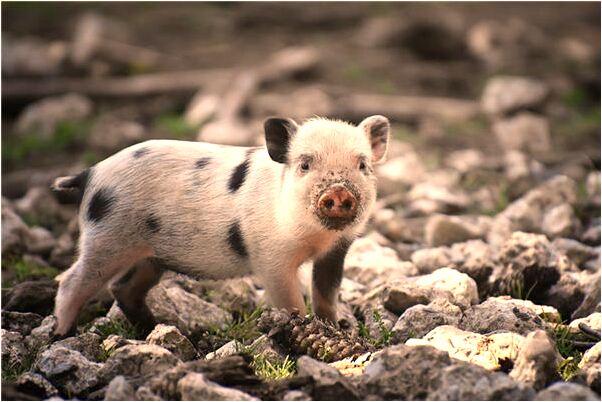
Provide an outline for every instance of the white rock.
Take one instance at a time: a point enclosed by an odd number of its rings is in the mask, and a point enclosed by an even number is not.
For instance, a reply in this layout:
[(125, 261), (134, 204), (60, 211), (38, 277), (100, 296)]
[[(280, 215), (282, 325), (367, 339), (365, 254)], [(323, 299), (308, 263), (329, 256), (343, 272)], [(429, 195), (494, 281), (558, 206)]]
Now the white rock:
[(499, 143), (504, 150), (509, 151), (516, 150), (528, 153), (534, 153), (549, 152), (551, 149), (551, 140), (549, 124), (545, 118), (529, 113), (524, 112), (512, 117), (495, 122), (493, 126), (493, 130)]
[(178, 381), (177, 386), (181, 394), (182, 400), (223, 400), (227, 401), (246, 400), (259, 400), (250, 395), (236, 389), (224, 387), (211, 381), (207, 380), (203, 374), (194, 372), (189, 373)]
[(498, 115), (517, 110), (538, 107), (544, 101), (548, 94), (549, 90), (547, 86), (541, 82), (530, 78), (509, 76), (497, 76), (490, 79), (486, 84), (481, 101), (482, 108), (487, 114)]

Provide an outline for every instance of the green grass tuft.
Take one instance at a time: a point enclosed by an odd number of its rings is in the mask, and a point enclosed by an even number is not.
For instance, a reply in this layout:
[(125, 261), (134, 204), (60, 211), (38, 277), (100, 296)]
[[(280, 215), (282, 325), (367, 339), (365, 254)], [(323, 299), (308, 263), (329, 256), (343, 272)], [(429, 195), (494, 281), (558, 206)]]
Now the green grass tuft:
[(97, 330), (96, 332), (104, 339), (111, 335), (118, 335), (124, 338), (129, 339), (137, 339), (140, 335), (136, 328), (129, 321), (120, 319), (111, 319), (111, 321), (105, 324), (96, 326)]
[(368, 326), (363, 322), (358, 320), (358, 332), (359, 336), (367, 340), (371, 344), (377, 348), (382, 348), (390, 345), (394, 335), (394, 332), (390, 329), (387, 328), (385, 324), (379, 311), (374, 308), (372, 312), (372, 317), (378, 328), (379, 334), (377, 338), (371, 337)]
[(61, 272), (56, 268), (52, 267), (39, 266), (38, 264), (29, 263), (21, 259), (2, 259), (2, 268), (5, 270), (10, 271), (13, 275), (11, 279), (7, 280), (6, 287), (14, 286), (15, 284), (30, 280), (48, 279), (52, 279)]
[(575, 345), (575, 335), (571, 333), (568, 326), (559, 322), (554, 325), (551, 335), (560, 354), (564, 360), (557, 366), (557, 372), (564, 381), (568, 381), (577, 373), (579, 369), (578, 365), (584, 354), (578, 350)]

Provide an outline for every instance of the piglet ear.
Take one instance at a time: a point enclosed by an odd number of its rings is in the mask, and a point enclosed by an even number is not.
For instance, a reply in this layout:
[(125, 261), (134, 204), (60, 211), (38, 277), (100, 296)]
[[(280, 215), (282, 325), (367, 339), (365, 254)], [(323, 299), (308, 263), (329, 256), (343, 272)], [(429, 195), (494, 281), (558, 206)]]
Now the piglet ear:
[(287, 156), (290, 140), (296, 132), (298, 127), (297, 123), (291, 119), (279, 118), (275, 117), (273, 118), (269, 118), (265, 121), (264, 125), (266, 145), (268, 152), (272, 160), (281, 163), (287, 163)]
[(390, 126), (389, 120), (385, 117), (380, 115), (374, 115), (363, 120), (359, 125), (360, 128), (364, 130), (370, 141), (372, 150), (372, 162), (377, 163), (384, 161), (387, 149), (388, 141), (389, 140)]

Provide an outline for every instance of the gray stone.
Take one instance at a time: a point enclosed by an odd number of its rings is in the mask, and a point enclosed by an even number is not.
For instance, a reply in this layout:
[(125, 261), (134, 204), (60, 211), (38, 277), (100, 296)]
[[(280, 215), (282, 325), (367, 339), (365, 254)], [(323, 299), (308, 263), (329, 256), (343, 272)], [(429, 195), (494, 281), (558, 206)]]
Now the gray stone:
[(9, 253), (13, 253), (18, 254), (22, 252), (26, 249), (25, 240), (28, 234), (29, 230), (27, 226), (23, 221), (9, 206), (3, 197), (2, 201), (1, 214), (1, 232), (2, 254)]
[(427, 400), (531, 400), (534, 395), (534, 391), (529, 387), (524, 384), (514, 381), (505, 374), (498, 372), (490, 372), (478, 366), (466, 364), (460, 364), (447, 367), (442, 369), (438, 378), (429, 386)]
[(41, 324), (43, 317), (37, 314), (2, 310), (1, 314), (2, 320), (1, 326), (4, 330), (18, 332), (25, 337), (32, 331), (32, 329), (37, 327)]
[(106, 388), (105, 393), (104, 400), (109, 401), (120, 401), (135, 400), (136, 396), (134, 388), (129, 383), (124, 376), (118, 375), (111, 380)]
[(527, 384), (537, 390), (541, 390), (548, 384), (558, 378), (557, 368), (562, 359), (553, 342), (548, 336), (546, 331), (538, 330), (528, 334), (519, 352), (518, 357), (514, 363), (513, 369), (510, 373), (510, 377), (516, 380)]
[(101, 344), (102, 340), (100, 336), (93, 333), (87, 332), (73, 337), (69, 337), (55, 343), (50, 347), (63, 347), (80, 352), (87, 360), (99, 362), (103, 353)]
[(404, 345), (395, 345), (384, 349), (372, 360), (359, 380), (366, 394), (364, 399), (373, 400), (402, 400), (425, 399), (429, 384), (436, 381), (441, 374), (442, 369), (453, 364), (447, 353), (428, 346), (422, 346), (412, 347)]
[(596, 205), (600, 206), (601, 179), (601, 175), (599, 171), (594, 171), (589, 173), (586, 179), (586, 191), (589, 204)]
[(140, 345), (126, 345), (115, 350), (106, 361), (102, 370), (102, 377), (106, 379), (112, 378), (118, 375), (123, 375), (133, 386), (140, 385), (150, 378), (171, 368), (181, 361), (166, 349), (155, 345), (142, 344)]
[(451, 263), (453, 258), (451, 250), (447, 247), (438, 247), (434, 248), (428, 248), (417, 250), (411, 255), (411, 259), (414, 264), (422, 274), (427, 274), (441, 268), (449, 266)]
[(35, 254), (43, 254), (41, 255), (49, 254), (54, 247), (56, 242), (51, 232), (42, 227), (36, 226), (29, 229), (27, 233), (25, 240), (25, 245), (28, 252)]
[(481, 103), (483, 110), (487, 113), (493, 115), (502, 115), (511, 112), (523, 109), (531, 109), (539, 106), (543, 103), (547, 96), (549, 91), (548, 87), (543, 83), (533, 79), (523, 77), (503, 76), (497, 76), (490, 79), (487, 83), (483, 92)]
[(584, 400), (599, 401), (600, 397), (590, 390), (590, 389), (583, 385), (569, 382), (557, 382), (538, 392), (534, 400), (541, 401), (573, 401)]
[(287, 401), (308, 401), (312, 400), (311, 396), (306, 393), (302, 391), (297, 390), (293, 390), (291, 391), (287, 391), (284, 395), (282, 400)]
[(58, 96), (45, 98), (32, 103), (27, 106), (19, 116), (16, 125), (18, 131), (22, 133), (35, 133), (43, 137), (49, 138), (55, 131), (60, 123), (65, 122), (76, 122), (81, 121), (88, 117), (92, 112), (93, 106), (92, 102), (87, 98), (78, 94), (67, 94)]
[(20, 333), (8, 331), (3, 328), (1, 330), (1, 354), (2, 364), (4, 369), (16, 368), (21, 366), (27, 354), (27, 350), (23, 337)]
[(600, 249), (589, 246), (573, 239), (563, 238), (555, 238), (552, 244), (557, 250), (567, 256), (572, 262), (581, 267), (588, 261), (600, 257)]
[(318, 361), (307, 356), (302, 356), (297, 361), (297, 375), (301, 377), (307, 377), (311, 378), (312, 384), (312, 390), (311, 395), (314, 400), (332, 400), (336, 399), (343, 400), (354, 400), (359, 399), (359, 395), (348, 380), (340, 374), (338, 370), (325, 363)]
[(5, 290), (2, 296), (3, 308), (10, 311), (26, 312), (30, 312), (45, 316), (51, 313), (53, 308), (55, 298), (58, 285), (56, 281), (52, 280), (34, 280), (19, 283), (12, 287)]
[(598, 343), (586, 351), (583, 355), (581, 360), (578, 365), (579, 368), (578, 377), (593, 390), (598, 393), (600, 393), (601, 381), (601, 344), (599, 341)]
[(136, 122), (120, 119), (114, 116), (107, 115), (98, 119), (94, 124), (87, 137), (87, 142), (90, 148), (96, 150), (104, 152), (113, 152), (142, 141), (145, 137), (145, 128), (140, 124)]
[(148, 386), (142, 386), (137, 389), (135, 394), (136, 398), (136, 400), (143, 401), (162, 401), (163, 399), (152, 391)]
[(421, 338), (437, 327), (443, 325), (458, 325), (462, 314), (461, 309), (446, 300), (438, 299), (426, 305), (421, 304), (413, 306), (404, 311), (395, 324), (393, 328), (394, 334), (394, 341), (401, 344), (410, 338)]
[(243, 346), (241, 343), (235, 340), (233, 340), (228, 342), (219, 348), (214, 351), (207, 354), (205, 358), (208, 360), (217, 359), (238, 354)]
[(192, 372), (187, 374), (177, 382), (177, 386), (183, 400), (259, 400), (250, 395), (236, 389), (224, 387), (211, 381), (207, 380), (203, 374), (194, 372)]
[(38, 327), (32, 329), (31, 333), (26, 337), (26, 343), (28, 347), (34, 349), (39, 348), (44, 345), (48, 344), (54, 333), (54, 330), (56, 326), (56, 318), (53, 316), (46, 316), (42, 321)]
[(37, 397), (40, 399), (45, 399), (58, 395), (58, 390), (45, 378), (39, 374), (31, 372), (26, 372), (17, 379), (15, 384), (18, 390)]
[(500, 331), (516, 332), (522, 335), (526, 335), (530, 332), (540, 329), (545, 329), (546, 325), (544, 321), (533, 311), (526, 307), (503, 302), (493, 299), (487, 299), (485, 302), (471, 307), (465, 311), (460, 323), (459, 328), (469, 331), (484, 334)]
[(582, 318), (587, 316), (595, 312), (600, 312), (601, 287), (600, 280), (600, 274), (598, 271), (598, 274), (593, 276), (589, 286), (586, 290), (585, 297), (582, 302), (579, 306), (573, 313), (571, 317), (573, 320), (578, 318)]
[(452, 152), (446, 157), (445, 161), (447, 165), (455, 169), (464, 174), (465, 173), (476, 170), (484, 165), (486, 160), (485, 156), (482, 152), (477, 149), (466, 149)]
[(170, 326), (159, 323), (147, 337), (146, 340), (149, 344), (160, 346), (168, 350), (183, 361), (193, 360), (197, 353), (191, 342), (174, 326)]
[(51, 381), (53, 385), (63, 392), (73, 396), (84, 395), (93, 388), (100, 383), (100, 372), (102, 365), (98, 363), (91, 362), (87, 359), (79, 352), (63, 347), (53, 347), (43, 352), (38, 358), (34, 365), (35, 370)]
[(429, 219), (425, 229), (425, 240), (427, 245), (435, 247), (442, 246), (448, 246), (457, 243), (463, 242), (468, 240), (480, 238), (482, 234), (478, 227), (465, 219), (456, 216), (436, 215)]
[(199, 335), (206, 330), (217, 327), (224, 327), (232, 318), (229, 313), (172, 283), (166, 282), (161, 283), (153, 288), (149, 293), (146, 300), (150, 309), (158, 321), (166, 324), (176, 326), (186, 337), (193, 337)]
[(497, 121), (493, 126), (493, 130), (501, 147), (507, 151), (521, 151), (533, 154), (551, 151), (551, 141), (550, 130), (548, 121), (544, 118), (531, 113), (522, 112), (515, 116)]
[(573, 237), (581, 230), (581, 224), (572, 207), (568, 203), (564, 203), (549, 210), (544, 216), (541, 227), (544, 234), (551, 238), (564, 237)]

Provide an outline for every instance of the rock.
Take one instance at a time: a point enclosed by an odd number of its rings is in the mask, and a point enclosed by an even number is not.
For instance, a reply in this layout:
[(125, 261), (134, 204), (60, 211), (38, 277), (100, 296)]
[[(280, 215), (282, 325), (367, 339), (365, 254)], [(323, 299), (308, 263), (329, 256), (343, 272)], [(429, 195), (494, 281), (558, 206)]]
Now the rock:
[(538, 392), (534, 400), (539, 401), (567, 401), (571, 400), (575, 401), (582, 400), (600, 400), (599, 396), (583, 385), (569, 382), (557, 382)]
[(480, 240), (471, 240), (466, 242), (453, 244), (449, 251), (451, 261), (447, 265), (460, 272), (466, 274), (476, 281), (480, 294), (484, 294), (487, 289), (487, 283), (496, 264), (494, 260), (494, 254), (490, 246), (486, 243)]
[(435, 215), (429, 219), (425, 229), (425, 241), (427, 245), (435, 247), (442, 246), (447, 246), (472, 239), (480, 238), (482, 234), (477, 226), (457, 216)]
[(114, 116), (107, 115), (100, 118), (93, 125), (87, 137), (87, 143), (91, 149), (97, 150), (103, 152), (114, 152), (139, 142), (145, 139), (145, 128), (137, 122), (120, 119)]
[(51, 348), (58, 347), (63, 347), (80, 352), (85, 358), (91, 361), (100, 362), (103, 353), (103, 349), (101, 345), (102, 340), (100, 336), (93, 333), (87, 332), (73, 337), (69, 337), (52, 344)]
[(394, 249), (380, 246), (375, 240), (368, 238), (360, 238), (353, 242), (346, 257), (345, 262), (344, 275), (349, 278), (361, 284), (372, 288), (389, 281), (417, 273), (412, 263), (400, 261)]
[(535, 184), (543, 180), (545, 169), (541, 163), (524, 153), (517, 150), (510, 150), (505, 153), (503, 158), (505, 175), (508, 180), (508, 185), (507, 189), (511, 198), (514, 195), (521, 195), (532, 189)]
[(490, 79), (486, 84), (481, 101), (482, 108), (487, 114), (494, 115), (502, 115), (519, 110), (529, 109), (533, 109), (542, 105), (548, 95), (549, 89), (544, 83), (533, 79), (523, 77), (503, 76), (497, 76)]
[(340, 374), (336, 368), (332, 367), (325, 363), (315, 360), (308, 356), (301, 356), (297, 361), (297, 375), (300, 377), (310, 377), (312, 386), (311, 396), (315, 400), (333, 400), (337, 399), (344, 400), (355, 400), (359, 399), (359, 395), (348, 380)]
[(557, 309), (553, 307), (545, 305), (538, 305), (529, 300), (518, 299), (514, 299), (509, 296), (500, 296), (496, 297), (491, 297), (488, 299), (500, 303), (506, 303), (511, 305), (516, 306), (524, 307), (529, 309), (535, 313), (543, 319), (549, 322), (555, 323), (561, 321), (561, 317)]
[(211, 280), (194, 280), (184, 275), (177, 274), (167, 283), (172, 283), (176, 284), (185, 290), (227, 311), (253, 311), (260, 303), (260, 297), (254, 282), (252, 278), (248, 277), (244, 278), (237, 278), (219, 281)]
[(27, 372), (18, 377), (15, 383), (17, 390), (41, 400), (50, 398), (58, 395), (58, 390), (45, 378), (39, 374), (31, 372)]
[(398, 318), (396, 314), (393, 313), (380, 304), (362, 303), (359, 307), (360, 316), (364, 318), (364, 323), (368, 331), (369, 337), (376, 340), (383, 340), (383, 337), (391, 330)]
[(27, 236), (25, 240), (25, 245), (28, 252), (36, 254), (45, 255), (49, 254), (54, 247), (56, 242), (52, 234), (46, 228), (36, 226), (29, 229)]
[(336, 361), (328, 364), (332, 367), (336, 368), (343, 376), (352, 378), (363, 374), (367, 365), (368, 365), (374, 356), (373, 352), (368, 352), (364, 354), (357, 357), (351, 357)]
[(142, 401), (162, 401), (163, 399), (152, 391), (148, 386), (140, 386), (136, 391), (135, 395), (137, 400)]
[(2, 364), (4, 368), (17, 368), (21, 366), (28, 352), (25, 346), (23, 337), (20, 333), (8, 331), (3, 328), (1, 330), (1, 354)]
[(595, 312), (586, 317), (574, 320), (569, 324), (569, 329), (574, 333), (578, 333), (582, 331), (579, 328), (579, 324), (583, 324), (590, 328), (599, 332), (601, 331), (601, 316), (602, 316), (600, 312)]
[(601, 175), (599, 171), (594, 171), (589, 173), (586, 179), (586, 190), (588, 203), (595, 205), (600, 206), (601, 179)]
[(37, 327), (41, 324), (43, 317), (34, 313), (26, 313), (2, 310), (1, 315), (2, 320), (1, 325), (2, 329), (9, 331), (17, 332), (24, 336), (28, 335), (33, 328)]
[(57, 240), (53, 249), (50, 255), (49, 262), (54, 266), (61, 268), (67, 268), (71, 266), (75, 259), (76, 244), (72, 237), (69, 233), (63, 233)]
[(594, 275), (587, 290), (586, 289), (585, 297), (582, 302), (579, 306), (573, 313), (571, 317), (573, 320), (579, 318), (585, 317), (597, 311), (598, 313), (600, 310), (601, 287), (600, 280), (600, 273), (596, 274), (598, 275)]
[(155, 345), (142, 344), (140, 345), (126, 345), (115, 350), (106, 361), (102, 371), (102, 378), (109, 379), (122, 374), (133, 386), (140, 385), (150, 378), (169, 369), (179, 363), (179, 359), (166, 349)]
[(545, 329), (545, 323), (535, 312), (528, 308), (523, 306), (519, 306), (489, 298), (485, 302), (471, 307), (465, 310), (459, 326), (459, 328), (467, 331), (483, 334), (491, 333), (495, 331), (510, 332), (515, 332), (522, 335), (526, 335), (530, 332), (540, 329)]
[(442, 268), (430, 274), (404, 280), (393, 281), (390, 285), (385, 285), (382, 294), (383, 305), (390, 311), (396, 314), (401, 314), (407, 309), (418, 304), (426, 304), (438, 298), (445, 299), (463, 309), (469, 307), (470, 305), (478, 302), (478, 294), (476, 283), (468, 276), (452, 269), (446, 268)]
[(34, 37), (27, 37), (15, 38), (7, 35), (7, 39), (3, 40), (2, 59), (2, 69), (6, 76), (52, 76), (60, 73), (61, 68), (66, 59), (68, 52), (68, 43), (57, 41), (48, 42)]
[(146, 342), (152, 345), (158, 345), (168, 350), (183, 361), (193, 360), (197, 353), (191, 342), (183, 335), (180, 332), (176, 327), (162, 324), (158, 324), (146, 338)]
[(575, 181), (566, 176), (555, 176), (537, 187), (531, 190), (522, 197), (513, 202), (495, 218), (490, 232), (487, 237), (488, 243), (496, 247), (500, 246), (505, 241), (511, 236), (513, 232), (520, 231), (531, 232), (536, 233), (541, 232), (541, 227), (545, 214), (551, 209), (559, 205), (566, 203), (573, 205), (577, 202), (577, 190)]
[(144, 343), (143, 341), (127, 339), (119, 335), (112, 334), (102, 341), (102, 348), (105, 354), (109, 355), (116, 350), (122, 347), (129, 345), (143, 345)]
[(542, 222), (542, 232), (551, 238), (564, 237), (573, 237), (581, 230), (581, 224), (570, 204), (564, 203), (549, 210), (545, 215)]
[(599, 342), (584, 353), (578, 365), (580, 371), (577, 376), (584, 378), (585, 382), (590, 388), (600, 394), (601, 378), (601, 343)]
[(286, 392), (283, 397), (282, 400), (287, 401), (308, 401), (312, 400), (310, 395), (302, 391), (296, 390), (292, 390)]
[(510, 332), (505, 332), (497, 333), (487, 336), (462, 330), (450, 325), (444, 325), (436, 328), (431, 331), (422, 339), (413, 338), (406, 341), (406, 345), (411, 346), (432, 346), (440, 350), (448, 353), (450, 357), (478, 365), (488, 370), (494, 371), (508, 366), (508, 363), (516, 360), (524, 340), (523, 336)]
[(222, 327), (233, 319), (229, 313), (214, 305), (203, 300), (197, 296), (175, 285), (168, 282), (162, 282), (150, 291), (147, 297), (147, 304), (157, 320), (158, 321), (166, 324), (176, 326), (186, 337), (194, 337), (211, 328)]
[(377, 175), (379, 179), (379, 194), (387, 194), (392, 192), (391, 189), (397, 189), (400, 185), (409, 186), (417, 184), (426, 179), (427, 171), (420, 158), (417, 153), (412, 151), (397, 157), (390, 159), (376, 169)]
[(33, 349), (37, 349), (44, 345), (48, 344), (53, 336), (56, 325), (56, 318), (53, 316), (46, 316), (42, 321), (39, 326), (31, 330), (31, 332), (26, 338), (26, 343), (29, 348)]
[(447, 247), (438, 247), (436, 248), (427, 248), (418, 250), (411, 254), (411, 259), (412, 261), (419, 271), (420, 273), (425, 274), (431, 273), (436, 270), (450, 265), (453, 258), (451, 250)]
[(2, 254), (19, 254), (26, 249), (25, 240), (27, 237), (29, 230), (27, 226), (23, 221), (8, 205), (4, 198), (2, 198), (1, 217), (1, 232)]
[(420, 287), (431, 289), (436, 292), (441, 291), (450, 293), (451, 297), (450, 302), (462, 308), (466, 308), (473, 304), (478, 303), (478, 292), (476, 284), (468, 275), (459, 272), (453, 269), (447, 268), (441, 268), (428, 275), (416, 277), (415, 284)]
[(565, 238), (556, 238), (552, 243), (555, 249), (567, 256), (571, 261), (580, 267), (583, 267), (586, 262), (592, 259), (599, 258), (600, 254), (600, 249), (586, 245), (576, 240)]
[(17, 213), (22, 216), (27, 217), (29, 221), (36, 222), (36, 225), (42, 226), (48, 228), (53, 228), (58, 225), (59, 227), (66, 224), (75, 217), (75, 210), (71, 207), (59, 204), (56, 198), (51, 191), (49, 186), (35, 186), (28, 189), (26, 194), (21, 198), (15, 201), (14, 206)]
[(426, 182), (422, 182), (413, 186), (411, 190), (407, 193), (408, 200), (407, 213), (413, 216), (426, 216), (434, 213), (451, 214), (457, 213), (466, 210), (470, 204), (470, 199), (468, 195), (457, 187), (453, 189), (441, 184)]
[(522, 112), (514, 116), (494, 122), (492, 129), (502, 149), (506, 151), (522, 151), (528, 154), (535, 154), (548, 152), (552, 149), (550, 130), (548, 121), (544, 118), (528, 112)]
[(241, 343), (235, 340), (233, 340), (228, 342), (219, 348), (212, 352), (208, 353), (205, 357), (205, 359), (209, 360), (223, 358), (228, 356), (232, 356), (238, 354), (243, 346)]
[(426, 399), (428, 384), (436, 381), (444, 368), (453, 364), (447, 353), (428, 346), (422, 346), (412, 347), (404, 345), (395, 345), (384, 349), (372, 360), (359, 380), (364, 387), (366, 400), (401, 400)]
[(236, 389), (224, 387), (211, 381), (207, 380), (203, 374), (194, 372), (192, 372), (187, 374), (177, 382), (177, 386), (183, 400), (259, 400), (250, 395)]
[(134, 389), (127, 381), (124, 376), (118, 375), (111, 380), (107, 387), (105, 391), (105, 395), (104, 400), (109, 401), (117, 401), (136, 400), (136, 394)]
[(476, 149), (464, 149), (466, 150), (453, 151), (446, 157), (445, 162), (447, 165), (463, 174), (477, 169), (485, 165), (485, 158), (484, 154), (480, 151)]
[(399, 318), (392, 329), (394, 332), (393, 338), (395, 343), (402, 343), (411, 338), (421, 338), (437, 327), (444, 325), (458, 325), (462, 314), (461, 309), (447, 301), (438, 299), (426, 305), (418, 304), (407, 309)]
[(76, 396), (85, 396), (89, 391), (100, 383), (100, 372), (102, 365), (98, 363), (93, 363), (88, 360), (79, 352), (59, 346), (44, 351), (38, 358), (34, 366), (36, 370), (53, 383), (61, 392)]
[(585, 295), (584, 291), (588, 288), (593, 276), (595, 276), (586, 271), (573, 272), (569, 271), (561, 274), (560, 280), (547, 291), (545, 297), (540, 303), (552, 306), (558, 310), (562, 317), (570, 317), (576, 309), (580, 306), (584, 299)]
[(80, 122), (89, 117), (93, 108), (93, 104), (91, 100), (79, 94), (70, 93), (68, 94), (45, 98), (34, 102), (28, 105), (18, 117), (16, 125), (17, 130), (22, 133), (35, 133), (41, 137), (46, 138), (50, 138), (60, 124), (66, 122)]
[(531, 400), (535, 392), (529, 387), (513, 380), (505, 374), (498, 372), (490, 372), (478, 366), (467, 364), (460, 364), (447, 367), (442, 369), (437, 379), (429, 385), (427, 400)]
[(246, 125), (237, 120), (223, 119), (213, 121), (202, 126), (197, 136), (197, 141), (199, 141), (226, 145), (247, 146), (254, 145), (255, 131), (251, 130), (248, 125)]
[(475, 57), (483, 62), (492, 70), (499, 71), (511, 68), (525, 68), (532, 59), (542, 54), (548, 42), (544, 33), (534, 24), (519, 18), (513, 17), (505, 20), (488, 19), (480, 20), (470, 27), (467, 33), (467, 44), (470, 51)]
[(548, 336), (546, 331), (538, 330), (528, 334), (518, 353), (518, 357), (515, 361), (514, 366), (509, 375), (514, 379), (527, 384), (537, 390), (541, 390), (548, 384), (558, 378), (557, 368), (562, 359), (553, 342)]
[(20, 283), (7, 290), (2, 296), (3, 308), (7, 310), (21, 312), (30, 312), (45, 316), (51, 313), (54, 305), (54, 301), (57, 290), (57, 283), (52, 280), (39, 280), (35, 281), (28, 281)]
[(497, 259), (500, 263), (501, 269), (494, 272), (490, 280), (492, 294), (508, 294), (523, 298), (528, 298), (535, 301), (544, 299), (545, 292), (560, 279), (560, 272), (574, 270), (574, 266), (569, 259), (555, 250), (545, 236), (530, 233), (516, 232), (503, 245), (498, 254)]

